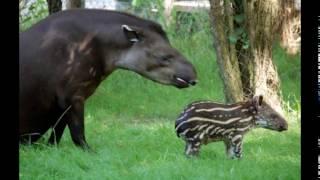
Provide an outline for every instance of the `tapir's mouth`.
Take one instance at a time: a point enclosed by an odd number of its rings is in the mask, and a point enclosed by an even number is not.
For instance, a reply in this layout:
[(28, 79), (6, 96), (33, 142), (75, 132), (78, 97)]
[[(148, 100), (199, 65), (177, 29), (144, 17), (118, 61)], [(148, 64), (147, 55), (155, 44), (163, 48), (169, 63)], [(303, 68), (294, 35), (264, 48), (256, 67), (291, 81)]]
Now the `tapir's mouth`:
[(173, 78), (174, 83), (177, 88), (186, 88), (190, 86), (191, 84), (192, 86), (196, 85), (197, 81), (195, 80), (188, 80), (181, 77), (175, 76)]

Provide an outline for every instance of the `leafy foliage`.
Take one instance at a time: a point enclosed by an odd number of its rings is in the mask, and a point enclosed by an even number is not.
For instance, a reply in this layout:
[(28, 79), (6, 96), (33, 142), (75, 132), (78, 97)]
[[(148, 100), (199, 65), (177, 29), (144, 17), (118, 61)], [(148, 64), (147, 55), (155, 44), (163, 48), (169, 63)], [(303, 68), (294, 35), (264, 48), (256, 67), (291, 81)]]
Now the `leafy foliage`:
[(20, 8), (19, 19), (20, 31), (24, 31), (25, 30), (32, 25), (47, 16), (48, 16), (48, 9), (47, 5), (46, 0), (35, 0), (33, 3), (32, 1), (29, 3), (25, 3), (25, 1), (20, 1)]

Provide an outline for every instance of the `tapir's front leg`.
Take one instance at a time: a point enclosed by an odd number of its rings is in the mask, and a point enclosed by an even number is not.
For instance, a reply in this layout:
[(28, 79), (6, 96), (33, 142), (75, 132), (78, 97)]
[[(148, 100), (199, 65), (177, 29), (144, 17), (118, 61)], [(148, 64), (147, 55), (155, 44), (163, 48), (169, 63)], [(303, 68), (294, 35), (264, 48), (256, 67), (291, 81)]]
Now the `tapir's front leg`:
[(70, 117), (67, 123), (69, 128), (72, 139), (75, 144), (86, 150), (88, 150), (90, 149), (85, 139), (84, 119), (84, 98), (83, 98), (79, 96), (75, 96), (77, 97), (73, 98), (71, 104), (72, 106), (70, 110)]

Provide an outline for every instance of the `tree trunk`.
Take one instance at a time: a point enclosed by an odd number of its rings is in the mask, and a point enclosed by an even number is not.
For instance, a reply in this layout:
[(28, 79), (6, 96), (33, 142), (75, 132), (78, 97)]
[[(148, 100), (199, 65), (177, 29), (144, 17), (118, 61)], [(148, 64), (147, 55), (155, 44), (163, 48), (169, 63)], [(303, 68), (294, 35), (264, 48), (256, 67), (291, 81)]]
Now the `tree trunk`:
[(293, 55), (297, 54), (300, 50), (301, 44), (301, 18), (300, 5), (300, 0), (282, 0), (283, 20), (282, 20), (280, 36), (280, 44), (283, 49), (285, 49), (288, 54)]
[[(230, 9), (231, 7), (228, 8), (229, 3), (220, 3), (224, 1), (215, 0), (211, 0), (210, 14), (212, 21), (214, 42), (214, 46), (216, 53), (217, 59), (220, 75), (224, 84), (224, 90), (225, 94), (226, 102), (230, 103), (239, 101), (243, 100), (244, 95), (243, 90), (241, 79), (241, 75), (238, 62), (236, 55), (235, 48), (234, 44), (229, 43), (228, 37), (232, 34), (233, 28), (233, 18)], [(225, 10), (229, 8), (229, 11)], [(228, 29), (225, 27), (229, 27)]]
[(60, 0), (47, 0), (49, 14), (52, 14), (62, 10), (62, 1)]
[(66, 9), (79, 8), (84, 8), (84, 5), (85, 1), (83, 0), (66, 0)]
[[(281, 99), (279, 95), (280, 89), (280, 83), (277, 71), (272, 61), (272, 48), (277, 32), (279, 32), (281, 22), (279, 18), (281, 11), (281, 6), (277, 0), (234, 0), (232, 4), (230, 0), (210, 0), (211, 8), (211, 16), (213, 28), (214, 44), (217, 56), (217, 60), (221, 76), (224, 83), (224, 89), (227, 102), (236, 102), (257, 95), (264, 95), (266, 101), (279, 112), (283, 113), (281, 106)], [(244, 17), (244, 21), (239, 20), (241, 16)]]
[(252, 60), (254, 64), (254, 70), (252, 73), (253, 85), (254, 86), (250, 87), (255, 94), (261, 94), (265, 96), (267, 101), (275, 109), (280, 113), (283, 113), (281, 105), (280, 88), (280, 82), (276, 68), (273, 63), (272, 58), (272, 47), (275, 40), (276, 36), (280, 29), (281, 22), (279, 18), (282, 14), (282, 9), (280, 1), (274, 0), (244, 0), (244, 12), (246, 16), (247, 22), (247, 30), (249, 37), (250, 47), (251, 45), (250, 51), (252, 56)]

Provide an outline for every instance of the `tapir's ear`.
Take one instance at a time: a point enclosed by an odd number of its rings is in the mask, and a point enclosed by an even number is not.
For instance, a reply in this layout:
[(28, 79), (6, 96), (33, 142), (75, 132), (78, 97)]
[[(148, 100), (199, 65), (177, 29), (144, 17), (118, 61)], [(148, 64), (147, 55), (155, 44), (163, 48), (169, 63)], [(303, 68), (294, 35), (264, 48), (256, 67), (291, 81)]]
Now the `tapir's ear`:
[(253, 103), (256, 108), (257, 108), (262, 105), (263, 100), (263, 96), (261, 95), (257, 95), (259, 96), (254, 96), (253, 99)]
[(121, 27), (125, 35), (128, 39), (130, 42), (134, 43), (139, 41), (140, 40), (138, 32), (133, 28), (127, 25), (122, 25)]

